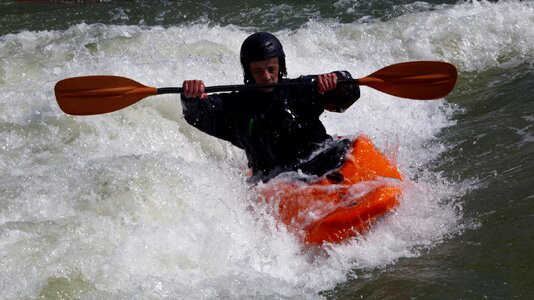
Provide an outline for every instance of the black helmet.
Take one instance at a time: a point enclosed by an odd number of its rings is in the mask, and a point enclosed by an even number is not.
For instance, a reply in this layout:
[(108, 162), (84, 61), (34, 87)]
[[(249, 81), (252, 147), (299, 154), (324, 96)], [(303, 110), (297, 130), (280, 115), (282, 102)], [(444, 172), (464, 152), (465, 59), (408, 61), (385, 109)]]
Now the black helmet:
[(244, 80), (245, 84), (255, 83), (250, 71), (249, 64), (252, 62), (265, 60), (278, 57), (279, 65), (279, 81), (282, 77), (287, 75), (287, 72), (285, 60), (285, 55), (281, 42), (273, 35), (266, 32), (257, 32), (246, 38), (241, 47), (240, 54), (240, 58), (244, 73)]

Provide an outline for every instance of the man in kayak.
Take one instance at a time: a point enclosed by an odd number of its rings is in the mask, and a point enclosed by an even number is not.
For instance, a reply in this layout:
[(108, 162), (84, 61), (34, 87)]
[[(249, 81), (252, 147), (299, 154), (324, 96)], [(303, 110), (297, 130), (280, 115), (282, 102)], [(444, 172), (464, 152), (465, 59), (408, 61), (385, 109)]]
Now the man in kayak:
[(244, 73), (245, 85), (286, 82), (306, 82), (313, 83), (313, 87), (285, 88), (274, 87), (257, 90), (207, 95), (204, 91), (204, 84), (202, 80), (187, 80), (183, 82), (184, 91), (181, 96), (184, 116), (187, 122), (206, 133), (229, 142), (238, 147), (245, 150), (252, 173), (251, 182), (266, 181), (284, 172), (299, 171), (307, 175), (324, 176), (335, 179), (340, 174), (334, 171), (344, 163), (346, 153), (352, 142), (347, 139), (335, 140), (327, 133), (319, 117), (326, 110), (337, 112), (343, 112), (359, 98), (360, 93), (358, 85), (337, 85), (338, 79), (352, 79), (351, 75), (345, 71), (337, 71), (327, 74), (303, 76), (292, 80), (285, 78), (287, 74), (284, 50), (280, 42), (272, 33), (259, 32), (251, 35), (242, 43), (240, 57)]

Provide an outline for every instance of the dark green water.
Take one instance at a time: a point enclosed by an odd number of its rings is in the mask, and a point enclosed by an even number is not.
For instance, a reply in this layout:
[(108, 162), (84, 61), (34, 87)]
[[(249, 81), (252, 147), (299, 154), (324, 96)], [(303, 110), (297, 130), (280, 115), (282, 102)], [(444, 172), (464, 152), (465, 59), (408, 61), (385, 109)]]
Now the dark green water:
[[(362, 28), (375, 38), (375, 44), (368, 41), (365, 34), (345, 33), (346, 38), (361, 39), (361, 45), (369, 48), (369, 61), (385, 63), (397, 60), (422, 60), (436, 57), (456, 64), (460, 72), (457, 87), (445, 100), (453, 109), (449, 125), (439, 129), (437, 135), (419, 147), (441, 147), (444, 151), (410, 175), (414, 178), (425, 178), (425, 172), (438, 173), (446, 185), (459, 191), (453, 199), (441, 199), (443, 207), (455, 207), (461, 217), (458, 227), (436, 240), (420, 241), (408, 255), (369, 267), (355, 268), (347, 272), (347, 280), (332, 280), (337, 283), (312, 295), (335, 299), (533, 299), (534, 292), (534, 167), (534, 3), (529, 1), (468, 2), (460, 1), (359, 1), (355, 0), (325, 1), (276, 1), (268, 3), (253, 1), (212, 1), (208, 3), (193, 1), (112, 1), (102, 3), (51, 3), (32, 1), (4, 1), (0, 3), (0, 42), (7, 43), (5, 49), (24, 49), (24, 37), (26, 32), (47, 31), (63, 32), (80, 24), (105, 24), (108, 28), (119, 25), (134, 25), (148, 31), (155, 27), (187, 29), (198, 25), (208, 32), (221, 28), (244, 35), (243, 31), (269, 30), (291, 37), (301, 30), (319, 27), (312, 39), (328, 38), (330, 28)], [(43, 298), (53, 298), (51, 291), (59, 290), (67, 298), (83, 296), (86, 292), (97, 298), (104, 289), (119, 299), (146, 289), (135, 285), (107, 290), (88, 278), (74, 278), (65, 283), (58, 271), (57, 278), (48, 278), (48, 287), (27, 288), (10, 295), (39, 295)], [(6, 63), (0, 70), (2, 89), (6, 95), (0, 108), (2, 115), (38, 119), (24, 115), (28, 108), (10, 109), (10, 101), (24, 80), (10, 85), (10, 77), (26, 78), (27, 69), (21, 71), (6, 62), (20, 58), (17, 51), (4, 51), (0, 56)], [(1, 132), (31, 136), (21, 125), (4, 117)], [(47, 70), (59, 65), (56, 61), (46, 62), (46, 55), (40, 55), (35, 77), (48, 76)], [(222, 281), (235, 291), (263, 284), (262, 280), (248, 282), (239, 276), (234, 288), (232, 280)], [(349, 52), (358, 52), (356, 48), (345, 49), (345, 45), (330, 45), (329, 52), (343, 51), (345, 60), (354, 59)], [(83, 132), (99, 131), (98, 126), (85, 127), (72, 121), (68, 130)], [(1, 266), (13, 268), (12, 258), (6, 250), (0, 253)], [(14, 216), (12, 208), (3, 208), (0, 223), (4, 226)], [(279, 292), (275, 291), (266, 298), (294, 298), (310, 296)], [(0, 192), (5, 195), (19, 189), (9, 185), (14, 179), (2, 182)], [(228, 293), (227, 297), (262, 297), (253, 290), (249, 293)], [(403, 33), (398, 36), (385, 29), (403, 24)], [(6, 276), (0, 286), (6, 288), (15, 283)], [(11, 237), (5, 229), (0, 236), (7, 244)], [(30, 176), (21, 171), (12, 173), (9, 178)], [(10, 135), (2, 140), (7, 144), (18, 140)], [(83, 29), (76, 36), (88, 35), (93, 28)], [(210, 280), (206, 280), (204, 287), (209, 299)], [(413, 131), (425, 130), (423, 119)], [(91, 52), (105, 51), (105, 46), (97, 45)], [(37, 272), (26, 280), (39, 282)], [(23, 97), (39, 97), (38, 92), (26, 93)], [(141, 55), (132, 45), (129, 49), (134, 56)], [(58, 79), (51, 74), (44, 84)], [(132, 125), (121, 119), (124, 130)], [(53, 38), (49, 45), (55, 45), (61, 38)], [(152, 45), (164, 49), (166, 43)], [(164, 61), (168, 56), (162, 55), (155, 57)], [(203, 56), (203, 48), (199, 47), (196, 52)], [(95, 272), (81, 272), (87, 277)], [(168, 298), (175, 298), (177, 294), (170, 293)], [(10, 144), (3, 148), (8, 154)], [(5, 162), (2, 170), (9, 170)]]
[(264, 3), (258, 3), (254, 1), (225, 1), (221, 0), (205, 2), (193, 1), (140, 1), (115, 0), (96, 3), (80, 1), (64, 1), (52, 4), (48, 3), (53, 1), (29, 1), (25, 2), (7, 1), (3, 4), (0, 21), (1, 34), (16, 32), (23, 30), (40, 30), (63, 29), (81, 22), (123, 25), (172, 26), (189, 25), (193, 23), (203, 23), (222, 26), (231, 25), (256, 28), (269, 31), (274, 31), (298, 28), (311, 19), (332, 19), (337, 22), (348, 23), (364, 18), (369, 18), (385, 20), (399, 16), (405, 13), (434, 9), (432, 3), (441, 4), (452, 4), (457, 1), (439, 1), (421, 2), (405, 0), (401, 1), (380, 0), (376, 1), (339, 1), (335, 3), (328, 1), (275, 1)]

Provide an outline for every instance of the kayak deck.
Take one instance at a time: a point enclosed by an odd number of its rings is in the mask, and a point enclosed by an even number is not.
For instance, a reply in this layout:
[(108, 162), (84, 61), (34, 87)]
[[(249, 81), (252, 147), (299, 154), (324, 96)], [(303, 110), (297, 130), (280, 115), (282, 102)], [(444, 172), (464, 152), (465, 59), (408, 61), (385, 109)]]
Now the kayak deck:
[(342, 181), (336, 182), (327, 178), (321, 178), (313, 183), (297, 182), (285, 179), (274, 179), (261, 188), (260, 192), (265, 201), (274, 207), (281, 222), (298, 235), (308, 244), (322, 244), (326, 242), (340, 242), (365, 231), (374, 220), (386, 214), (397, 206), (402, 193), (399, 183), (402, 178), (396, 167), (391, 164), (366, 136), (360, 136), (352, 143), (352, 150), (348, 153), (345, 164), (337, 171), (343, 175)]

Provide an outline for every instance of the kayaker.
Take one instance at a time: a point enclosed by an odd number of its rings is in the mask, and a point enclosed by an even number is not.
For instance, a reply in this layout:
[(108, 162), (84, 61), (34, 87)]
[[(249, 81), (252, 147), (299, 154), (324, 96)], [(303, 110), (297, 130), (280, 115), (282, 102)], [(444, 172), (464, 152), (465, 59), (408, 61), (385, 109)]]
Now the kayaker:
[(319, 117), (326, 110), (337, 112), (343, 112), (359, 98), (360, 93), (358, 85), (337, 85), (337, 79), (352, 79), (351, 74), (345, 71), (337, 71), (325, 74), (304, 76), (294, 79), (287, 79), (285, 55), (282, 44), (274, 35), (266, 32), (258, 32), (249, 36), (243, 43), (240, 50), (240, 58), (243, 69), (245, 84), (289, 82), (315, 82), (315, 88), (278, 88), (207, 95), (204, 91), (204, 82), (200, 80), (184, 80), (183, 85), (184, 91), (181, 96), (184, 116), (188, 123), (206, 133), (229, 142), (245, 151), (252, 173), (251, 182), (266, 181), (284, 172), (299, 171), (307, 175), (326, 176), (334, 178), (340, 174), (334, 171), (343, 164), (346, 153), (352, 142), (347, 139), (334, 139), (327, 133)]

